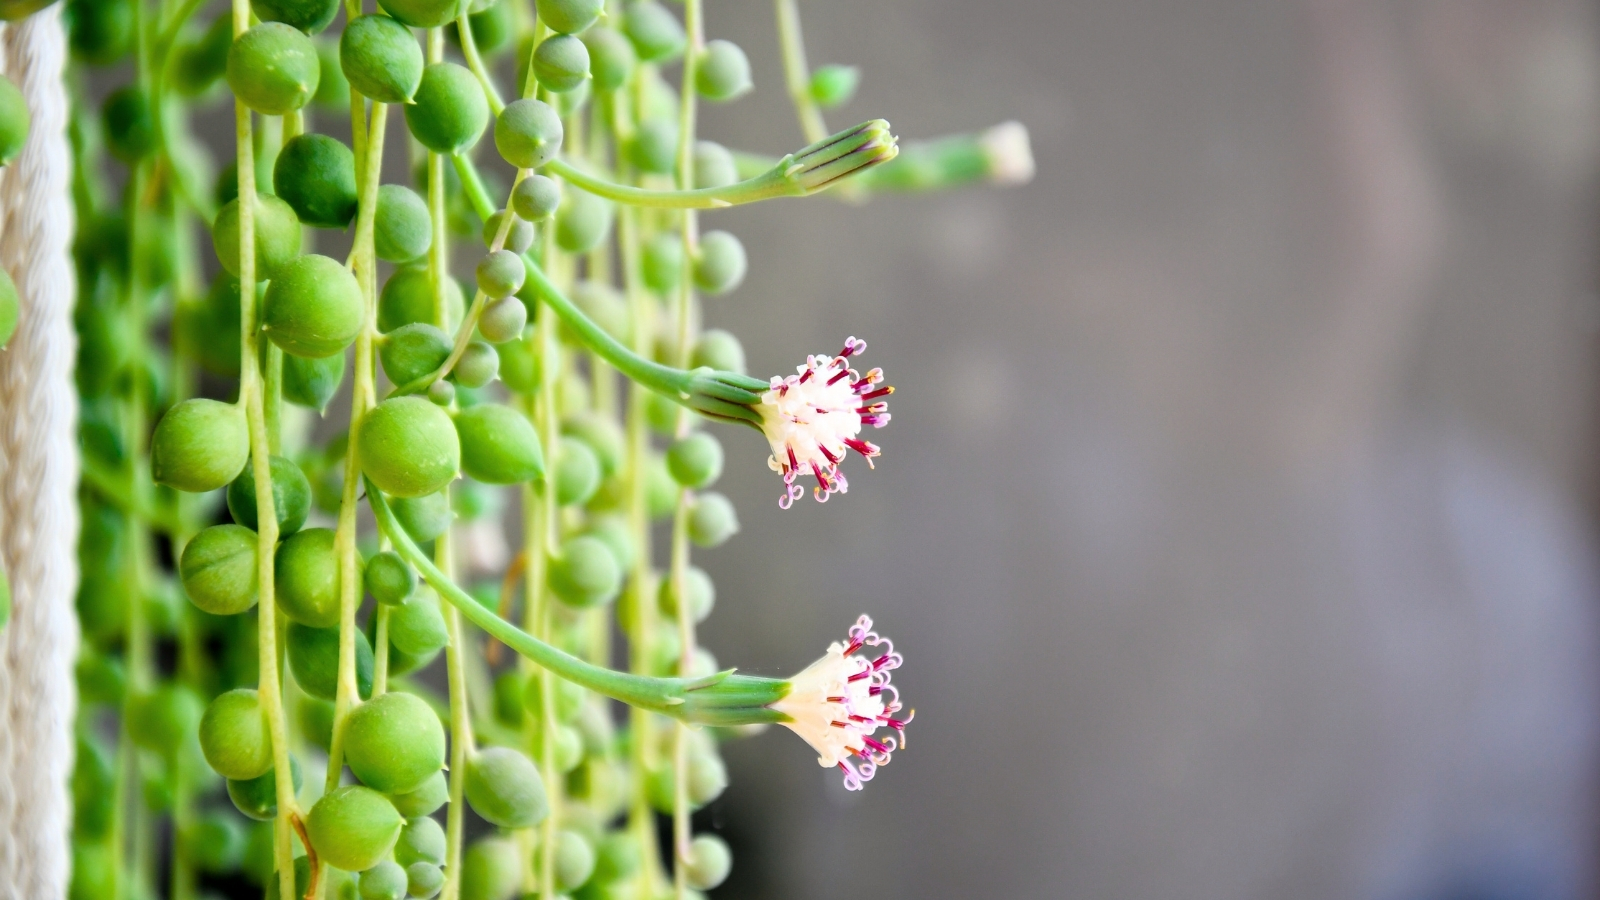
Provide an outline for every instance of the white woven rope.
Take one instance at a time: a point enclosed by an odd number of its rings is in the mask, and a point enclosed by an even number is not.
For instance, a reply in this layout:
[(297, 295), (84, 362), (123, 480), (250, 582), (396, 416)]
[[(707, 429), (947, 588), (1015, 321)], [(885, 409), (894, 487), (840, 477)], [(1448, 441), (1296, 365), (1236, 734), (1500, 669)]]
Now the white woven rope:
[(68, 114), (63, 75), (66, 47), (58, 3), (4, 30), (5, 70), (26, 99), (32, 121), (27, 144), (0, 181), (0, 262), (17, 283), (22, 304), (17, 333), (0, 356), (0, 548), (13, 590), (13, 616), (0, 637), (0, 898), (7, 900), (54, 900), (65, 896), (69, 872), (70, 805), (68, 783), (74, 747), (72, 729), (75, 704), (73, 666), (79, 638), (75, 616), (78, 460), (75, 433), (77, 405), (72, 376), (76, 345), (71, 319), (75, 274), (69, 254), (73, 224), (69, 196), (70, 156), (65, 132)]

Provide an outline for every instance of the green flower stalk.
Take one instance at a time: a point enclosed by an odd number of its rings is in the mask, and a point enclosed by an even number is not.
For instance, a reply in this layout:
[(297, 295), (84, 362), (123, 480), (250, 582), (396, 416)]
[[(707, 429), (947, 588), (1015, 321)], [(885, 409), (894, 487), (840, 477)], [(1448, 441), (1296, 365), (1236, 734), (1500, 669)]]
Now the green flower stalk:
[[(980, 184), (1011, 187), (1028, 183), (1034, 175), (1035, 167), (1029, 134), (1025, 126), (1015, 121), (1006, 121), (979, 132), (955, 134), (926, 140), (900, 142), (894, 159), (863, 173), (848, 183), (848, 195), (840, 195), (843, 199), (862, 200), (874, 193), (929, 193)], [(736, 151), (733, 155), (737, 173), (742, 178), (753, 178), (767, 171), (774, 163), (772, 156)]]
[(827, 137), (777, 161), (761, 173), (725, 187), (659, 191), (618, 184), (594, 176), (558, 158), (550, 161), (544, 168), (588, 192), (623, 203), (645, 207), (712, 209), (783, 197), (804, 197), (827, 189), (838, 182), (895, 159), (899, 151), (896, 137), (891, 134), (889, 123), (878, 118)]
[[(833, 642), (824, 656), (789, 680), (743, 675), (730, 668), (701, 678), (655, 677), (617, 671), (586, 662), (522, 631), (473, 598), (451, 580), (418, 548), (401, 526), (381, 493), (368, 479), (367, 496), (382, 533), (435, 591), (477, 626), (518, 653), (560, 677), (605, 696), (691, 724), (722, 726), (781, 723), (819, 752), (819, 765), (841, 769), (847, 789), (858, 790), (904, 745), (904, 731), (914, 715), (897, 716), (903, 705), (890, 674), (904, 662), (890, 640), (873, 631), (873, 619), (863, 614), (848, 632), (848, 642)], [(879, 740), (875, 734), (885, 727), (897, 733)]]
[(1028, 132), (1020, 122), (1007, 121), (975, 134), (957, 134), (931, 140), (907, 143), (893, 162), (864, 175), (857, 184), (864, 190), (886, 192), (924, 192), (986, 182), (1003, 187), (1020, 185), (1031, 181), (1035, 169)]

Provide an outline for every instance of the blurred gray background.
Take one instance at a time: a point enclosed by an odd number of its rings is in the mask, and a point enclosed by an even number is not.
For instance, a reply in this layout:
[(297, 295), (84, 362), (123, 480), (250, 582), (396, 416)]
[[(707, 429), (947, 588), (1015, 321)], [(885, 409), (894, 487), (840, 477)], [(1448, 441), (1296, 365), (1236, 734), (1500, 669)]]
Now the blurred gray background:
[[(1600, 116), (1596, 7), (1566, 0), (1001, 0), (805, 0), (802, 8), (811, 60), (864, 66), (859, 98), (829, 124), (885, 116), (907, 140), (1019, 119), (1031, 129), (1039, 174), (1027, 188), (844, 203), (788, 201), (707, 215), (745, 238), (753, 270), (740, 292), (708, 303), (707, 321), (743, 336), (756, 373), (780, 372), (856, 333), (898, 388), (877, 472), (850, 460), (850, 494), (782, 512), (759, 438), (731, 432), (724, 490), (740, 504), (744, 533), (696, 559), (719, 579), (719, 605), (703, 636), (722, 662), (769, 674), (797, 671), (866, 611), (908, 656), (896, 679), (919, 712), (908, 747), (862, 794), (849, 796), (801, 743), (780, 730), (728, 747), (734, 785), (709, 812), (736, 847), (726, 898), (1354, 898), (1434, 900), (1589, 897), (1596, 894), (1597, 654), (1592, 416), (1597, 369), (1595, 182)], [(756, 94), (703, 115), (705, 134), (733, 146), (780, 153), (801, 143), (780, 84), (770, 3), (709, 0), (709, 36), (738, 40), (756, 61)]]

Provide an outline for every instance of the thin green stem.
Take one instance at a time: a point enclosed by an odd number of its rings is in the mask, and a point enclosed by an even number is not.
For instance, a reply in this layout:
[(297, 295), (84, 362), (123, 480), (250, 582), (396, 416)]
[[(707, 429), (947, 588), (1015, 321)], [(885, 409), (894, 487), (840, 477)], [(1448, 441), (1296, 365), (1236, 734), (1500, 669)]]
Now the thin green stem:
[[(252, 467), (257, 497), (259, 609), (258, 618), (260, 680), (259, 693), (273, 749), (278, 811), (275, 823), (275, 864), (282, 874), (280, 900), (294, 900), (293, 868), (288, 822), (296, 812), (280, 686), (274, 575), (274, 553), (279, 532), (271, 487), (269, 445), (263, 404), (257, 319), (254, 218), (256, 197), (251, 112), (240, 100), (235, 109), (240, 208), (239, 217), (242, 349), (239, 397), (247, 416)], [(243, 32), (248, 25), (249, 8), (246, 0), (233, 0), (235, 35)]]
[(706, 724), (730, 724), (725, 717), (737, 709), (741, 721), (782, 721), (782, 715), (771, 710), (757, 711), (750, 706), (764, 707), (782, 697), (788, 686), (785, 681), (722, 672), (700, 679), (654, 677), (616, 671), (581, 660), (517, 628), (478, 602), (437, 567), (401, 527), (386, 499), (368, 478), (365, 482), (369, 502), (381, 531), (392, 541), (398, 554), (420, 572), (424, 580), (470, 622), (521, 655), (561, 677), (597, 693), (643, 709)]
[(807, 63), (796, 0), (775, 0), (778, 35), (787, 89), (794, 107), (803, 133), (807, 140), (815, 141), (827, 134), (827, 128), (821, 112), (810, 93), (811, 78)]
[[(458, 787), (464, 791), (464, 780), (472, 745), (472, 734), (466, 672), (464, 665), (465, 646), (459, 615), (452, 605), (443, 609), (449, 640), (446, 650), (451, 758), (450, 790), (452, 801), (447, 813), (446, 884), (441, 896), (448, 898), (458, 897), (460, 889), (460, 873), (464, 833), (464, 808), (456, 799)], [(452, 534), (448, 528), (435, 542), (436, 563), (447, 573), (452, 569)]]
[(493, 82), (492, 78), (481, 60), (470, 25), (466, 6), (463, 5), (462, 11), (455, 21), (464, 57), (470, 69), (480, 82), (492, 114), (497, 117), (504, 108), (505, 104)]
[(357, 671), (356, 616), (362, 602), (357, 542), (360, 432), (361, 422), (374, 401), (373, 350), (377, 306), (374, 239), (378, 188), (380, 181), (388, 104), (376, 103), (372, 106), (353, 252), (363, 296), (363, 323), (355, 343), (354, 378), (342, 490), (335, 540), (340, 569), (340, 622), (339, 663), (326, 789), (331, 790), (338, 785), (343, 765), (344, 726), (351, 710), (360, 703)]
[[(560, 512), (557, 491), (559, 420), (557, 379), (560, 373), (561, 357), (556, 324), (551, 316), (538, 317), (536, 332), (540, 379), (536, 420), (551, 461), (544, 469), (541, 496), (537, 498), (535, 544), (529, 548), (539, 557), (550, 561), (558, 557), (560, 542)], [(540, 676), (541, 712), (539, 755), (542, 773), (551, 802), (551, 812), (541, 824), (539, 883), (540, 897), (553, 897), (555, 893), (556, 830), (560, 811), (560, 789), (556, 761), (555, 675), (543, 670)], [(548, 642), (551, 628), (551, 593), (544, 577), (535, 582), (533, 618), (540, 638)], [(556, 243), (547, 235), (542, 248), (547, 266), (554, 262)]]
[[(694, 146), (696, 122), (695, 83), (698, 59), (704, 45), (702, 0), (685, 0), (685, 24), (690, 43), (683, 60), (677, 163), (677, 184), (681, 190), (692, 186), (694, 176)], [(680, 643), (679, 675), (688, 675), (695, 656), (695, 637), (692, 611), (686, 599), (686, 577), (689, 559), (688, 527), (691, 493), (680, 486), (674, 513), (668, 576), (677, 604), (677, 626)], [(690, 808), (688, 793), (688, 726), (680, 722), (676, 728), (673, 759), (673, 879), (675, 900), (685, 900), (688, 894), (687, 867), (691, 836)], [(689, 359), (692, 335), (693, 278), (681, 277), (676, 300), (676, 334), (673, 362), (685, 367)], [(694, 260), (698, 247), (698, 224), (695, 210), (684, 209), (680, 223), (684, 260)], [(681, 438), (687, 435), (692, 425), (687, 408), (679, 411), (676, 434)]]

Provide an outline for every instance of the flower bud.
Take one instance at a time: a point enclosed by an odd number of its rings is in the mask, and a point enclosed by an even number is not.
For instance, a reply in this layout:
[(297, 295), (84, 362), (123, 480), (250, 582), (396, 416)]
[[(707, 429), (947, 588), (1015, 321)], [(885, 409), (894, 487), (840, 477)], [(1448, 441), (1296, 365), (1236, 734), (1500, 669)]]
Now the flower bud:
[(499, 299), (509, 297), (521, 288), (526, 274), (524, 262), (518, 254), (506, 249), (490, 251), (478, 263), (476, 269), (476, 278), (479, 289), (492, 299)]
[(620, 587), (622, 572), (610, 550), (604, 543), (594, 537), (580, 536), (566, 542), (561, 550), (561, 555), (551, 561), (549, 575), (550, 586), (564, 603), (577, 608), (588, 608), (601, 605), (613, 599)]
[[(311, 490), (309, 482), (301, 469), (290, 459), (272, 455), (268, 460), (275, 515), (279, 525), (280, 538), (295, 534), (303, 526), (309, 512)], [(226, 493), (227, 506), (236, 523), (252, 530), (256, 530), (258, 523), (257, 497), (253, 467), (248, 464), (230, 484)]]
[(720, 476), (724, 462), (724, 454), (720, 442), (712, 435), (702, 432), (689, 435), (676, 441), (667, 451), (667, 462), (674, 479), (680, 484), (688, 488), (699, 489), (708, 486)]
[(381, 604), (396, 606), (403, 604), (416, 588), (418, 583), (416, 573), (393, 551), (384, 551), (374, 555), (367, 563), (364, 570), (364, 583), (367, 590)]
[(185, 545), (179, 564), (180, 576), (185, 593), (198, 609), (214, 615), (234, 615), (252, 608), (258, 600), (257, 537), (253, 531), (238, 525), (215, 525), (201, 531)]
[(349, 22), (344, 29), (339, 42), (340, 68), (352, 87), (374, 101), (388, 103), (409, 103), (420, 85), (425, 62), (421, 48), (409, 28), (390, 15), (360, 15)]
[(540, 85), (554, 93), (563, 93), (574, 90), (588, 79), (590, 62), (587, 47), (580, 39), (569, 34), (553, 34), (541, 41), (534, 51), (532, 62), (534, 74)]
[(420, 788), (431, 775), (441, 769), (445, 762), (446, 740), (442, 723), (428, 704), (414, 694), (392, 691), (358, 706), (350, 713), (345, 726), (345, 761), (362, 784), (385, 793), (403, 793)]
[(838, 133), (806, 147), (785, 159), (785, 177), (808, 192), (822, 190), (840, 179), (894, 159), (898, 153), (897, 140), (890, 131), (886, 121), (880, 119), (870, 121)]
[(339, 565), (334, 530), (325, 528), (313, 528), (294, 534), (280, 544), (275, 555), (275, 576), (279, 610), (295, 622), (318, 628), (330, 628), (338, 625), (340, 612)]
[(223, 486), (233, 480), (243, 468), (249, 456), (249, 439), (244, 410), (238, 406), (196, 397), (170, 408), (157, 425), (151, 440), (151, 475), (156, 483), (191, 492), (206, 492)]
[(627, 8), (622, 29), (633, 45), (639, 59), (646, 62), (661, 62), (676, 56), (683, 51), (687, 38), (684, 28), (672, 14), (656, 0), (640, 0)]
[(534, 172), (517, 184), (512, 194), (512, 207), (518, 217), (531, 223), (546, 220), (555, 213), (560, 204), (561, 197), (559, 185), (552, 179)]
[[(533, 244), (536, 236), (534, 227), (530, 222), (513, 215), (503, 246), (512, 253), (519, 254), (527, 251)], [(507, 212), (503, 209), (495, 212), (485, 221), (482, 232), (484, 242), (486, 247), (492, 246), (494, 238), (499, 232)]]
[[(285, 633), (286, 653), (290, 668), (298, 684), (308, 695), (332, 702), (336, 697), (340, 633), (338, 628), (315, 628), (291, 621)], [(365, 634), (357, 631), (355, 635), (358, 692), (363, 699), (371, 695), (374, 660), (370, 644)]]
[(515, 167), (525, 169), (539, 168), (559, 153), (564, 135), (560, 116), (551, 106), (537, 99), (525, 98), (511, 102), (501, 111), (495, 122), (494, 133), (496, 148), (504, 159)]
[(384, 184), (379, 186), (374, 223), (374, 251), (378, 258), (389, 262), (402, 263), (418, 259), (424, 255), (431, 246), (432, 238), (431, 222), (425, 201), (411, 188), (397, 184)]
[(708, 294), (714, 296), (730, 292), (741, 284), (747, 271), (748, 264), (744, 247), (737, 237), (726, 231), (712, 231), (702, 234), (694, 267), (695, 285)]
[(600, 15), (603, 5), (602, 0), (536, 0), (537, 17), (553, 32), (569, 35), (581, 32), (593, 25)]
[(451, 377), (463, 388), (474, 389), (485, 386), (496, 377), (499, 363), (498, 354), (494, 347), (482, 340), (472, 340), (468, 344), (463, 353), (450, 373)]
[(489, 107), (481, 85), (470, 71), (462, 66), (447, 62), (439, 62), (426, 66), (413, 103), (404, 108), (405, 119), (412, 133), (423, 146), (437, 153), (450, 154), (469, 148), (478, 140), (488, 123)]
[(334, 354), (326, 357), (311, 359), (285, 354), (283, 361), (282, 389), (284, 398), (291, 403), (323, 412), (342, 383), (346, 361), (343, 354)]
[(752, 88), (750, 64), (745, 52), (734, 42), (715, 38), (707, 43), (699, 59), (695, 74), (695, 90), (701, 96), (712, 101), (728, 101), (748, 93)]
[(689, 537), (695, 544), (704, 547), (714, 547), (723, 543), (739, 531), (740, 527), (736, 511), (730, 500), (720, 493), (705, 493), (697, 496), (690, 510), (688, 526)]
[(334, 789), (317, 801), (306, 818), (305, 826), (312, 844), (322, 861), (343, 870), (357, 872), (369, 869), (381, 862), (393, 846), (404, 823), (400, 815), (383, 795), (368, 787), (353, 785)]
[[(253, 220), (256, 248), (255, 253), (256, 279), (263, 280), (275, 278), (280, 268), (300, 255), (301, 225), (293, 208), (275, 195), (258, 193)], [(237, 278), (239, 274), (239, 205), (236, 197), (220, 209), (214, 222), (212, 232), (214, 250), (223, 268)]]
[(460, 464), (460, 443), (449, 415), (423, 398), (404, 396), (387, 399), (365, 414), (361, 422), (359, 453), (362, 469), (383, 492), (403, 499), (437, 493), (454, 479)]
[(538, 770), (526, 756), (515, 749), (503, 747), (488, 747), (480, 750), (469, 758), (465, 782), (466, 799), (474, 811), (492, 824), (505, 828), (523, 828), (538, 824), (550, 813), (543, 782)]
[(461, 411), (454, 417), (461, 448), (462, 469), (467, 476), (487, 484), (514, 484), (542, 477), (544, 470), (543, 456), (537, 433), (525, 415), (509, 406), (496, 403), (484, 403)]
[(818, 66), (813, 73), (808, 86), (808, 92), (812, 99), (823, 109), (831, 109), (849, 102), (853, 97), (859, 84), (860, 74), (860, 67), (834, 64)]
[(258, 777), (273, 768), (272, 752), (265, 715), (255, 689), (240, 688), (220, 694), (207, 707), (199, 722), (199, 742), (207, 762), (214, 771), (226, 778), (246, 780)]
[(627, 81), (637, 63), (637, 57), (632, 44), (622, 35), (609, 27), (599, 26), (588, 29), (581, 37), (589, 52), (593, 86), (600, 91), (612, 91), (621, 88)]
[(285, 115), (302, 107), (311, 99), (319, 83), (321, 67), (314, 44), (304, 33), (292, 26), (276, 22), (264, 22), (252, 27), (234, 40), (228, 56), (226, 75), (230, 89), (248, 108), (265, 115)]

